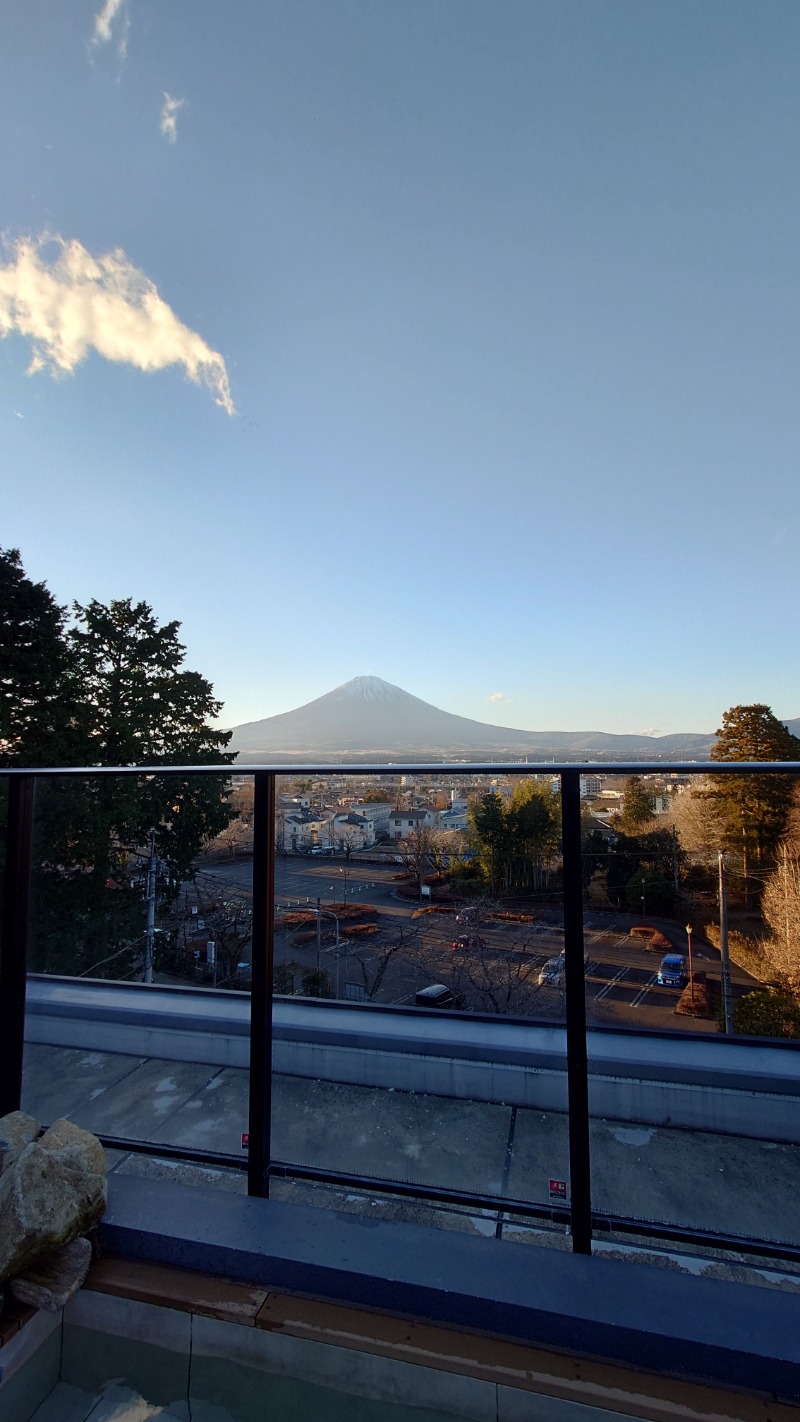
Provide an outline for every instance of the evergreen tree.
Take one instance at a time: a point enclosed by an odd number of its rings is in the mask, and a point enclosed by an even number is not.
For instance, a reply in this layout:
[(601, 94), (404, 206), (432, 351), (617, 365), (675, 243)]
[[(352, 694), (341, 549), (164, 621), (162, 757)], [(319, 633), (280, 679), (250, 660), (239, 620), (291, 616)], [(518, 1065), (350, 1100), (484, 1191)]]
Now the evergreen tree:
[[(721, 814), (727, 847), (742, 854), (746, 898), (750, 859), (754, 853), (759, 863), (777, 847), (785, 828), (792, 801), (794, 777), (776, 775), (764, 776), (714, 776), (712, 794)], [(800, 760), (800, 739), (792, 735), (765, 704), (735, 706), (726, 712), (710, 757), (717, 761), (768, 761), (783, 762)]]
[(35, 583), (26, 576), (18, 549), (0, 550), (0, 765), (27, 765), (58, 764), (63, 759), (65, 729), (68, 722), (68, 697), (64, 695), (68, 669), (68, 650), (64, 635), (65, 614), (44, 583)]
[[(44, 782), (37, 797), (37, 872), (33, 902), (33, 963), (50, 971), (83, 972), (110, 958), (109, 975), (130, 971), (140, 951), (144, 926), (143, 865), (153, 841), (158, 862), (160, 897), (166, 900), (191, 870), (201, 845), (223, 829), (232, 815), (226, 796), (227, 777), (153, 776), (66, 778)], [(70, 672), (76, 692), (68, 744), (68, 763), (94, 766), (227, 763), (234, 758), (224, 750), (230, 734), (214, 730), (207, 722), (221, 709), (210, 683), (198, 673), (183, 669), (184, 648), (179, 639), (177, 621), (160, 626), (149, 605), (128, 600), (74, 607), (76, 623), (67, 635)]]
[(615, 822), (625, 834), (634, 834), (653, 818), (653, 801), (640, 776), (632, 776), (626, 781), (622, 811)]

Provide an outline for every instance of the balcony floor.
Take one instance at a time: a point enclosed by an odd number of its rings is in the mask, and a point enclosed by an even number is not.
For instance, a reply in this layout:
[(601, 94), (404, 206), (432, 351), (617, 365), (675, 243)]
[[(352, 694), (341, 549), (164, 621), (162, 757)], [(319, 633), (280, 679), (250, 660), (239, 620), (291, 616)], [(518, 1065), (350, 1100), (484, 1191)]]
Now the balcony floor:
[[(388, 1219), (568, 1249), (564, 1230), (508, 1217), (500, 1207), (502, 1195), (546, 1204), (549, 1179), (568, 1177), (567, 1123), (564, 1114), (279, 1075), (273, 1083), (273, 1155), (278, 1160), (395, 1181), (498, 1195), (498, 1209), (474, 1212), (376, 1192), (347, 1192), (329, 1185), (277, 1179), (272, 1186), (273, 1198)], [(725, 1229), (730, 1233), (800, 1241), (796, 1201), (800, 1170), (800, 1148), (707, 1132), (633, 1126), (595, 1118), (591, 1124), (594, 1208), (647, 1221)], [(45, 1123), (64, 1115), (102, 1135), (199, 1150), (238, 1154), (247, 1124), (247, 1071), (204, 1064), (37, 1044), (26, 1045), (23, 1107)], [(642, 1242), (602, 1239), (596, 1247), (641, 1260), (643, 1248), (655, 1265), (787, 1288), (800, 1288), (800, 1270), (752, 1267), (752, 1260), (699, 1257)], [(110, 1149), (109, 1171), (245, 1193), (246, 1173)]]

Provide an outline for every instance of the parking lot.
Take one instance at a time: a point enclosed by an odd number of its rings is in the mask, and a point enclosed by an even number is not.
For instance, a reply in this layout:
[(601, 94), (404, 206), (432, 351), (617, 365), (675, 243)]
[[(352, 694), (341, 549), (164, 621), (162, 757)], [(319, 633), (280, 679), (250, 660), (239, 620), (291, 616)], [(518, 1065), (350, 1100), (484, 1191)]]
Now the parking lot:
[[(452, 951), (452, 944), (465, 930), (451, 913), (414, 914), (421, 904), (400, 895), (397, 864), (287, 855), (276, 862), (276, 907), (280, 911), (322, 907), (324, 931), (320, 965), (328, 974), (332, 990), (353, 1000), (370, 994), (379, 971), (382, 983), (373, 1000), (389, 1004), (411, 1003), (418, 990), (438, 980), (450, 985), (468, 1010), (497, 1011), (561, 1020), (564, 1013), (563, 987), (556, 982), (538, 982), (542, 969), (563, 951), (563, 933), (556, 911), (534, 910), (533, 922), (525, 924), (481, 921), (479, 935), (482, 945), (479, 955)], [(681, 990), (656, 982), (661, 958), (667, 947), (654, 951), (630, 937), (631, 915), (589, 912), (585, 924), (587, 1015), (589, 1022), (667, 1029), (715, 1031), (716, 1023), (674, 1014)], [(343, 927), (337, 951), (334, 928), (343, 904), (370, 903), (377, 909), (377, 932), (371, 940), (349, 941)], [(316, 944), (298, 943), (292, 933), (276, 936), (276, 964), (296, 966), (298, 975), (317, 966)], [(218, 864), (207, 871), (215, 883), (248, 893), (253, 869), (249, 860)], [(719, 954), (711, 947), (695, 940), (694, 968), (719, 978)], [(674, 952), (685, 953), (685, 934), (680, 925), (659, 920), (658, 925)], [(734, 992), (746, 991), (754, 982), (734, 965), (732, 973)], [(388, 951), (402, 933), (405, 942), (399, 952)]]

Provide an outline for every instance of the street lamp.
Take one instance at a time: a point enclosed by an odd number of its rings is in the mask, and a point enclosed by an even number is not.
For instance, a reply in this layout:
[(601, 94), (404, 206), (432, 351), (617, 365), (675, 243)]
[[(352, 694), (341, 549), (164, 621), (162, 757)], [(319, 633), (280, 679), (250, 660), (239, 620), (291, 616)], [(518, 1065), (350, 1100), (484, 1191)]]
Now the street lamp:
[(347, 884), (349, 872), (347, 868), (340, 868), (339, 873), (344, 876), (343, 905), (346, 905)]
[(337, 972), (337, 999), (338, 997), (338, 952), (340, 945), (339, 919), (337, 915), (330, 910), (321, 907), (318, 899), (316, 908), (310, 910), (317, 916), (317, 972), (321, 972), (321, 915), (325, 914), (333, 918), (335, 922), (336, 928)]
[(644, 894), (641, 895), (641, 897), (643, 920), (646, 924), (646, 899)]
[(691, 924), (686, 923), (685, 928), (687, 934), (688, 944), (689, 975), (691, 999), (694, 1001), (693, 966), (692, 949), (692, 935), (693, 929)]

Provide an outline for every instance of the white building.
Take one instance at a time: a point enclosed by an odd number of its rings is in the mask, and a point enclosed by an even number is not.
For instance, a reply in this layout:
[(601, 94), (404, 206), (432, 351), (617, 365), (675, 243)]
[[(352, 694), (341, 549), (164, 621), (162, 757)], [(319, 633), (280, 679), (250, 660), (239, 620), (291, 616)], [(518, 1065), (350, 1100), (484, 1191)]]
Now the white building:
[(389, 834), (392, 839), (400, 839), (420, 828), (433, 828), (438, 824), (439, 818), (438, 812), (429, 808), (410, 810), (392, 810), (389, 822)]
[(328, 846), (329, 842), (330, 820), (306, 809), (298, 807), (297, 809), (287, 809), (279, 820), (282, 825), (282, 836), (279, 830), (278, 840), (282, 839), (284, 852), (306, 851), (319, 844)]
[(392, 809), (390, 802), (357, 802), (350, 805), (350, 812), (369, 822), (372, 829), (372, 843), (388, 836), (390, 832), (390, 820)]
[(585, 799), (592, 798), (600, 794), (602, 789), (602, 781), (600, 777), (596, 775), (580, 775), (580, 798)]
[(351, 811), (344, 811), (333, 816), (331, 823), (332, 842), (336, 850), (358, 850), (370, 847), (375, 843), (374, 825), (371, 820)]

